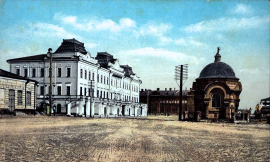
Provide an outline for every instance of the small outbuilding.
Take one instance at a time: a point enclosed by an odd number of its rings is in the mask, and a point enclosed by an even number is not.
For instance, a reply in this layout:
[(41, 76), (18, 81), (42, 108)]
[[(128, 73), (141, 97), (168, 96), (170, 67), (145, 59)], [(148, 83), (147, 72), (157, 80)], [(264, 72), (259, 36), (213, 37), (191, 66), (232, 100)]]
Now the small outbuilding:
[(20, 113), (29, 114), (33, 114), (35, 113), (36, 103), (36, 88), (38, 84), (38, 82), (34, 80), (29, 79), (4, 70), (0, 69), (0, 112), (1, 114), (8, 113), (16, 114)]

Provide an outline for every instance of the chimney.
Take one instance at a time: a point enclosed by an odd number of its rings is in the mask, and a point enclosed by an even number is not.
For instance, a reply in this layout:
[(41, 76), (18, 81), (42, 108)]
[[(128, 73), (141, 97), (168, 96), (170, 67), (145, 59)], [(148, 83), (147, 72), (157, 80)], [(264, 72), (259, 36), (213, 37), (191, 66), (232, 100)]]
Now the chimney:
[(145, 89), (141, 89), (142, 93), (144, 90)]
[(174, 92), (175, 90), (177, 88), (174, 88)]
[(173, 88), (169, 88), (171, 92), (172, 89)]
[(161, 88), (157, 88), (157, 91), (161, 90), (159, 89)]
[(165, 91), (167, 91), (167, 88), (165, 88)]

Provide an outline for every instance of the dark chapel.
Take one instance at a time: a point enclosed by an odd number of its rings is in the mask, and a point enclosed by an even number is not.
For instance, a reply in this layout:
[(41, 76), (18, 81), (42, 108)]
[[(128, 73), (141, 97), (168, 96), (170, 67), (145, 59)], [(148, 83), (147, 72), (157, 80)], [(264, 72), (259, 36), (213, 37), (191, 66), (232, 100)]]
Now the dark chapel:
[(203, 68), (199, 76), (193, 84), (192, 88), (194, 97), (194, 110), (189, 110), (189, 113), (200, 113), (202, 119), (235, 119), (235, 113), (237, 112), (240, 100), (239, 96), (242, 90), (241, 82), (239, 82), (239, 78), (236, 77), (234, 71), (231, 66), (221, 61), (220, 49), (219, 46), (216, 54), (214, 62), (209, 64)]

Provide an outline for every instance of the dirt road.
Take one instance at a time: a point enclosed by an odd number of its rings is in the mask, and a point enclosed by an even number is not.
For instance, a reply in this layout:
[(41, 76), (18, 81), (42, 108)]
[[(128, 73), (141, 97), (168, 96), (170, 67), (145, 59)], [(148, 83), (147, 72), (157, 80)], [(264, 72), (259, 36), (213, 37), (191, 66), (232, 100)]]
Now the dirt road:
[(166, 120), (157, 120), (158, 117), (150, 117), (142, 119), (128, 119), (124, 118), (116, 119), (90, 119), (66, 117), (49, 117), (38, 116), (34, 117), (24, 117), (6, 118), (0, 119), (0, 161), (100, 161), (192, 161), (196, 162), (215, 161), (269, 161), (270, 157), (270, 152), (269, 125), (240, 125), (228, 124), (206, 123), (198, 123), (170, 121), (176, 119), (173, 117), (162, 118)]

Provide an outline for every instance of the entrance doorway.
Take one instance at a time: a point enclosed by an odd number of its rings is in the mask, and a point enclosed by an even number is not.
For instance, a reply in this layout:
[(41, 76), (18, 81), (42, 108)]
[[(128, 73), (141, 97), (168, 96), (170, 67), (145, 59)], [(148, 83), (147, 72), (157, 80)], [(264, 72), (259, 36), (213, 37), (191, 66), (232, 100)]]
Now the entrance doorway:
[(104, 116), (108, 115), (107, 114), (107, 110), (105, 106), (104, 108)]
[(58, 104), (57, 107), (57, 114), (61, 114), (61, 104)]
[(125, 105), (122, 105), (122, 116), (125, 116)]

